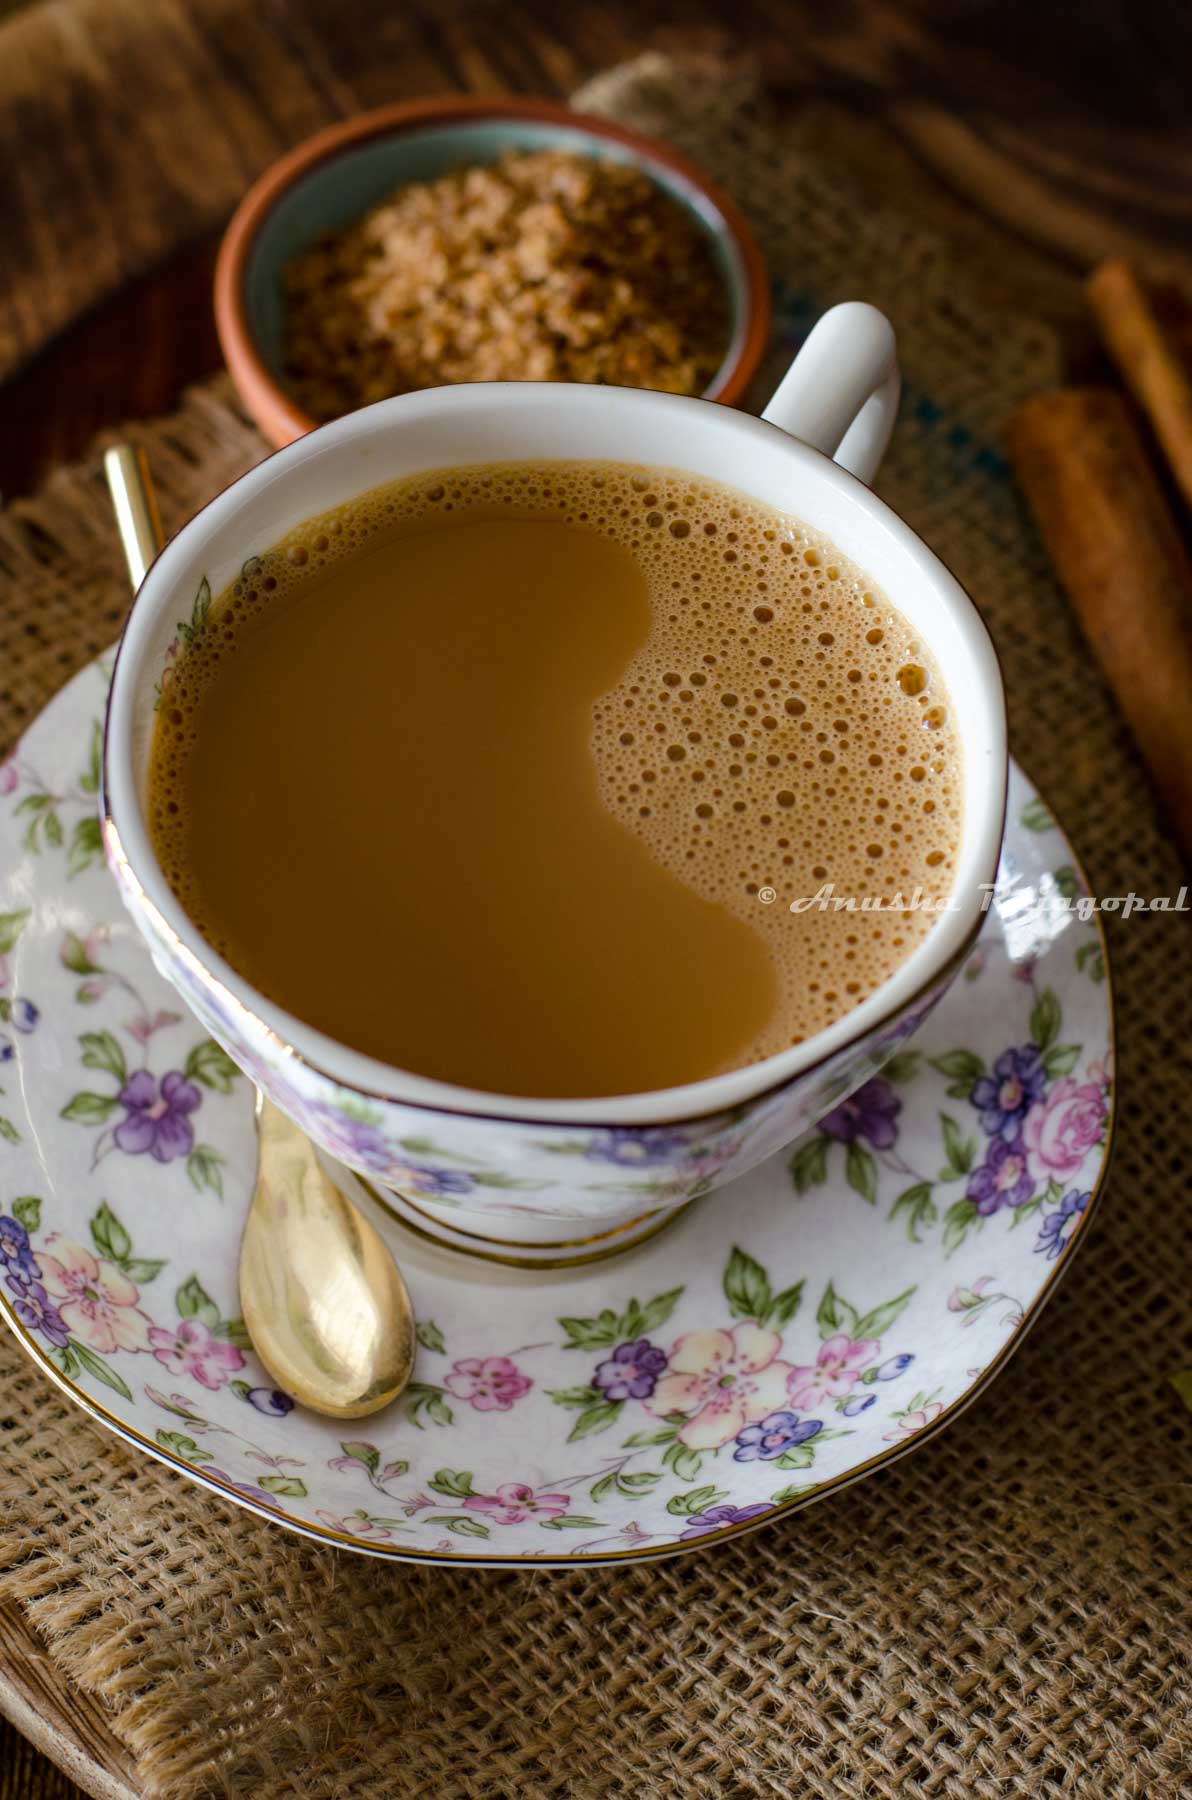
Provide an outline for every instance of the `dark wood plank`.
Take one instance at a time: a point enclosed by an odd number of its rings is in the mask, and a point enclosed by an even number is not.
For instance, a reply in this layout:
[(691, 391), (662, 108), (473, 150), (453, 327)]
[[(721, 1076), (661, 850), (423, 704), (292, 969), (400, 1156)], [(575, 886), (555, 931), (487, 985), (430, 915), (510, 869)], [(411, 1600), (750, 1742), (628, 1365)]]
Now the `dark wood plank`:
[[(204, 66), (239, 84), (238, 102), (254, 125), (229, 124), (241, 186), (271, 152), (324, 118), (406, 94), (458, 87), (563, 93), (598, 68), (651, 47), (718, 51), (755, 60), (788, 107), (831, 104), (855, 116), (859, 131), (882, 122), (935, 181), (1072, 277), (1102, 255), (1124, 249), (1164, 271), (1184, 269), (1192, 241), (1192, 137), (1182, 93), (1183, 72), (1192, 64), (1192, 10), (1159, 0), (1086, 0), (1077, 23), (1066, 0), (852, 0), (661, 0), (646, 13), (634, 0), (520, 0), (416, 0), (379, 11), (370, 0), (275, 0), (268, 10), (278, 53), (302, 71), (297, 98), (279, 100), (260, 67), (241, 61), (261, 49), (250, 3), (234, 8), (209, 0), (193, 12), (203, 22)], [(8, 498), (33, 489), (54, 463), (77, 454), (99, 425), (172, 406), (183, 384), (219, 366), (208, 300), (214, 240), (210, 226), (196, 236), (185, 224), (188, 242), (73, 328), (0, 392), (0, 491)]]
[(79, 1800), (84, 1793), (98, 1800), (134, 1800), (137, 1793), (131, 1758), (115, 1738), (101, 1708), (68, 1680), (47, 1654), (17, 1603), (0, 1605), (0, 1800)]

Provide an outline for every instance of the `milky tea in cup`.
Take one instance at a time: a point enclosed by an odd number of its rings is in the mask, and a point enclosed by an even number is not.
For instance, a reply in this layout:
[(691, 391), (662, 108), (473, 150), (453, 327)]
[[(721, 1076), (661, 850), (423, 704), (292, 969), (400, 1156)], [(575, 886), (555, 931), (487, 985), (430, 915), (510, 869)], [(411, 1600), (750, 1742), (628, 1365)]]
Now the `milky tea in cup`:
[[(351, 1048), (427, 1077), (506, 1095), (591, 1098), (670, 1088), (766, 1059), (826, 1028), (880, 986), (924, 939), (952, 885), (961, 828), (961, 736), (930, 649), (861, 570), (797, 520), (704, 477), (621, 462), (548, 462), (441, 469), (377, 489), (294, 530), (216, 598), (164, 684), (151, 755), (148, 814), (154, 850), (182, 907), (229, 964), (272, 1001)], [(789, 905), (825, 891), (871, 904), (854, 910)], [(879, 904), (919, 888), (928, 905), (897, 911)]]

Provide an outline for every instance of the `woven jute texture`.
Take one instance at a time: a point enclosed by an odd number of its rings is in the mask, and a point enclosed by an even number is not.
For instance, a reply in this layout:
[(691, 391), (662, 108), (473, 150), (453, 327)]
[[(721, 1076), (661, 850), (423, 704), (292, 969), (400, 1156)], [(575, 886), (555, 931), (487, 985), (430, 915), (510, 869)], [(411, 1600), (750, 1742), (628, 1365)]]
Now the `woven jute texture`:
[[(308, 1544), (223, 1504), (94, 1429), (5, 1342), (0, 1347), (0, 1582), (21, 1600), (62, 1668), (106, 1701), (149, 1795), (574, 1800), (933, 1796), (1172, 1800), (1191, 1789), (1187, 1419), (1168, 1377), (1192, 1361), (1192, 1310), (1187, 1273), (1186, 1001), (1192, 979), (1184, 920), (1110, 921), (1123, 1070), (1116, 1164), (1093, 1231), (1051, 1307), (993, 1391), (921, 1451), (787, 1523), (683, 1561), (588, 1573), (452, 1572), (379, 1565)], [(1068, 825), (1097, 892), (1174, 893), (1180, 875), (1145, 779), (1018, 502), (999, 446), (1014, 401), (1058, 376), (1057, 349), (1046, 331), (990, 303), (971, 235), (958, 259), (929, 219), (822, 155), (806, 130), (778, 126), (742, 82), (690, 79), (651, 59), (597, 80), (583, 101), (679, 143), (721, 179), (752, 215), (778, 283), (778, 366), (824, 304), (862, 294), (886, 308), (899, 331), (907, 396), (881, 490), (957, 571), (988, 618), (1005, 664), (1015, 750)], [(95, 465), (66, 469), (0, 523), (0, 736), (22, 728), (70, 671), (113, 638), (125, 603), (123, 574)], [(224, 383), (193, 393), (179, 414), (133, 433), (148, 449), (171, 526), (262, 452)]]

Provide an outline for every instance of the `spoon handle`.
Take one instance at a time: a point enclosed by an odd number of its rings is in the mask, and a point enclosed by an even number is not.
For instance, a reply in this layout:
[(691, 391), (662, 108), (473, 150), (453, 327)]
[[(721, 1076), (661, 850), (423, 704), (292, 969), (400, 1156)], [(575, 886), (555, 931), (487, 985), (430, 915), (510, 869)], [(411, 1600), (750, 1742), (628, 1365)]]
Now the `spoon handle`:
[(165, 542), (157, 503), (144, 452), (127, 444), (119, 444), (105, 451), (103, 466), (116, 518), (118, 533), (125, 556), (132, 588), (135, 592)]

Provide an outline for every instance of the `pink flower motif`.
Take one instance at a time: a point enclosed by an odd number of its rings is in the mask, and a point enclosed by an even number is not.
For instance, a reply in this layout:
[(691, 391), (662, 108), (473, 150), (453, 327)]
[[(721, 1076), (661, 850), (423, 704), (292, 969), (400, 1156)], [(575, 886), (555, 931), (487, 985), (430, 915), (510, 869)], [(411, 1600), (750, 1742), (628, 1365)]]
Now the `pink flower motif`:
[(790, 1401), (798, 1409), (811, 1409), (822, 1400), (840, 1398), (848, 1394), (857, 1381), (863, 1369), (880, 1351), (880, 1340), (853, 1340), (844, 1332), (827, 1339), (821, 1346), (814, 1366), (795, 1366), (790, 1372), (788, 1387)]
[(494, 1356), (486, 1358), (468, 1358), (456, 1361), (444, 1381), (445, 1388), (456, 1398), (467, 1401), (478, 1411), (510, 1410), (515, 1402), (529, 1392), (533, 1384), (507, 1356)]
[(467, 1509), (485, 1514), (498, 1524), (519, 1524), (534, 1519), (544, 1523), (567, 1512), (570, 1504), (570, 1495), (558, 1492), (535, 1493), (533, 1488), (525, 1484), (512, 1482), (501, 1485), (492, 1495), (469, 1495), (463, 1503)]
[(977, 1280), (968, 1288), (957, 1286), (952, 1289), (947, 1302), (948, 1310), (955, 1312), (965, 1312), (981, 1304), (981, 1297), (984, 1291), (990, 1284), (994, 1277), (986, 1275)]
[(147, 1014), (141, 1015), (127, 1022), (126, 1029), (137, 1042), (144, 1046), (158, 1030), (178, 1022), (182, 1016), (178, 1013), (171, 1011), (159, 1011), (151, 1016)]
[(790, 1364), (776, 1359), (782, 1343), (781, 1335), (746, 1319), (730, 1330), (703, 1330), (680, 1336), (670, 1353), (667, 1373), (661, 1377), (644, 1404), (647, 1410), (661, 1417), (676, 1412), (688, 1415), (677, 1435), (680, 1442), (693, 1449), (716, 1449), (734, 1439), (745, 1425), (761, 1419), (787, 1404), (787, 1377), (793, 1373)]
[(217, 1339), (206, 1324), (195, 1317), (178, 1322), (177, 1328), (151, 1327), (147, 1336), (155, 1358), (175, 1375), (190, 1375), (209, 1390), (216, 1391), (222, 1388), (230, 1375), (244, 1366), (245, 1358), (235, 1346)]
[(137, 1307), (138, 1289), (113, 1263), (97, 1258), (83, 1246), (54, 1232), (46, 1239), (53, 1253), (39, 1253), (44, 1288), (58, 1304), (58, 1311), (70, 1334), (103, 1355), (119, 1349), (141, 1351), (149, 1349), (150, 1318)]
[(15, 791), (19, 781), (19, 775), (15, 759), (9, 758), (0, 765), (0, 796), (6, 796)]
[(943, 1404), (939, 1402), (929, 1402), (924, 1407), (905, 1413), (883, 1437), (884, 1442), (899, 1442), (913, 1435), (936, 1420), (943, 1411)]
[(357, 1537), (368, 1537), (378, 1541), (392, 1541), (393, 1532), (364, 1513), (354, 1514), (344, 1517), (318, 1508), (315, 1516), (329, 1528), (337, 1532)]
[(1023, 1132), (1025, 1144), (1042, 1173), (1065, 1183), (1079, 1172), (1088, 1151), (1102, 1139), (1108, 1114), (1101, 1087), (1094, 1082), (1079, 1083), (1074, 1077), (1065, 1077), (1056, 1083), (1047, 1098), (1036, 1103), (1027, 1116)]

